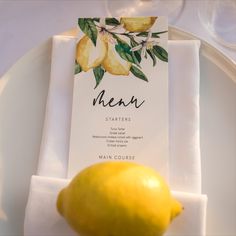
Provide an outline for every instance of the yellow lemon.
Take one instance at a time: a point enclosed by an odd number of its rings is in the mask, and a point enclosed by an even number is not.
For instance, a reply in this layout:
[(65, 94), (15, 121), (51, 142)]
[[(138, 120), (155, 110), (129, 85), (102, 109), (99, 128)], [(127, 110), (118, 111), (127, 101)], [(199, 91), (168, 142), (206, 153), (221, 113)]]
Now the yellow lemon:
[(121, 19), (121, 23), (123, 24), (125, 29), (128, 31), (133, 32), (143, 32), (149, 30), (155, 22), (157, 18), (158, 17), (122, 17)]
[(105, 57), (107, 52), (107, 43), (102, 40), (100, 36), (101, 35), (98, 35), (96, 44), (96, 48), (93, 43), (89, 37), (85, 35), (78, 43), (77, 45), (76, 58), (77, 61), (85, 72), (92, 68), (99, 66)]
[(76, 176), (65, 189), (60, 192), (57, 202), (57, 208), (61, 215), (65, 217), (70, 226), (81, 236), (159, 236), (163, 235), (173, 218), (179, 214), (182, 210), (182, 205), (172, 197), (169, 189), (163, 178), (155, 171), (147, 167), (129, 162), (102, 162), (91, 166), (85, 169)]
[(102, 65), (107, 72), (114, 75), (129, 75), (130, 67), (131, 67), (131, 63), (121, 58), (115, 49), (115, 45), (110, 43), (108, 43), (108, 49), (107, 54), (103, 61), (102, 60)]

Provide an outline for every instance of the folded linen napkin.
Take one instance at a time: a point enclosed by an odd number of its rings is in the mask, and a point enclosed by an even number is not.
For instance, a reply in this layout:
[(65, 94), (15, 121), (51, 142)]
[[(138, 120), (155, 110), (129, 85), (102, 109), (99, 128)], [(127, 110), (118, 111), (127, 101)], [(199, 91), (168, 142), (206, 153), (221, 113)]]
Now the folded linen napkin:
[(38, 166), (38, 175), (62, 178), (66, 178), (67, 172), (67, 167), (69, 148), (70, 126), (72, 107), (73, 81), (74, 71), (74, 65), (76, 38), (68, 36), (54, 36), (53, 41), (51, 64), (51, 71), (49, 88), (47, 102), (46, 110), (42, 140)]
[(169, 141), (170, 149), (169, 171), (170, 177), (170, 185), (172, 190), (196, 193), (201, 193), (201, 165), (199, 131), (199, 82), (200, 78), (199, 63), (199, 51), (200, 41), (171, 41), (168, 45), (169, 49), (169, 95), (170, 107), (169, 111), (170, 121), (169, 125), (170, 129)]
[[(170, 111), (170, 185), (172, 190), (194, 193), (197, 194), (176, 193), (180, 198), (184, 205), (187, 204), (188, 208), (193, 210), (186, 210), (183, 216), (170, 229), (170, 235), (182, 234), (189, 235), (199, 233), (198, 235), (204, 235), (205, 227), (205, 212), (206, 200), (205, 196), (201, 195), (201, 175), (198, 133), (199, 127), (199, 108), (198, 104), (199, 90), (199, 41), (169, 41), (169, 47)], [(72, 37), (62, 36), (55, 36), (53, 40), (52, 63), (51, 76), (42, 143), (39, 161), (38, 176), (32, 178), (28, 203), (26, 210), (25, 225), (25, 235), (74, 235), (74, 232), (72, 232), (58, 214), (55, 207), (56, 196), (58, 192), (69, 180), (66, 180), (67, 170), (72, 98), (74, 53), (75, 54), (76, 39)], [(188, 225), (196, 227), (190, 229)]]
[[(170, 129), (170, 185), (173, 190), (197, 193), (201, 193), (201, 170), (199, 140), (199, 51), (200, 41), (169, 41), (169, 62), (170, 112), (170, 121), (169, 125)], [(45, 119), (41, 149), (39, 160), (38, 175), (51, 177), (66, 178), (67, 174), (68, 155), (72, 104), (74, 61), (75, 47), (76, 39), (68, 36), (54, 36), (53, 41), (52, 58), (51, 77)]]

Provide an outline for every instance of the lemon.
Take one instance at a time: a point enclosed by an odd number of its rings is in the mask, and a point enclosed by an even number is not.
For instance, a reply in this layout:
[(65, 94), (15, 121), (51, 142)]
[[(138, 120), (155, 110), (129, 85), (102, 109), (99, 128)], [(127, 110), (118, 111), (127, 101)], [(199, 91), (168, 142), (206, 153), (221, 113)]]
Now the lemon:
[(107, 72), (114, 75), (129, 75), (130, 67), (131, 67), (131, 63), (121, 58), (115, 49), (115, 45), (110, 43), (108, 43), (108, 49), (107, 54), (103, 61), (102, 60), (102, 65)]
[(121, 23), (123, 24), (125, 29), (128, 31), (133, 32), (143, 32), (149, 30), (155, 22), (157, 18), (158, 17), (122, 17), (121, 19)]
[(182, 211), (182, 205), (172, 198), (168, 187), (164, 180), (158, 173), (151, 169), (134, 163), (126, 162), (103, 162), (91, 166), (85, 169), (76, 176), (64, 190), (60, 191), (57, 202), (57, 208), (61, 215), (65, 217), (70, 226), (81, 236), (161, 236), (166, 230), (172, 219)]
[(96, 43), (96, 48), (93, 43), (89, 37), (85, 35), (77, 44), (76, 57), (77, 62), (79, 63), (83, 71), (85, 71), (85, 72), (92, 68), (99, 66), (104, 59), (106, 55), (107, 51), (107, 43), (102, 40), (100, 36), (101, 35), (98, 35)]

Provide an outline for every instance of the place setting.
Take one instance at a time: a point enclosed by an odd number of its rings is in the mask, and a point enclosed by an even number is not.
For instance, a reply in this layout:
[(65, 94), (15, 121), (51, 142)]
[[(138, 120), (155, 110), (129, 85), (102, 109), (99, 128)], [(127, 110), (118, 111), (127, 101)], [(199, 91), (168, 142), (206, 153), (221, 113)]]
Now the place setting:
[[(18, 219), (14, 218), (10, 199), (5, 200), (19, 188), (16, 181), (12, 190), (8, 187), (16, 177), (13, 171), (22, 168), (21, 174), (17, 178), (21, 179), (24, 194), (17, 199), (25, 206), (17, 214), (20, 220), (18, 235), (40, 235), (129, 236), (134, 235), (138, 236), (191, 235), (206, 236), (212, 234), (212, 227), (216, 222), (212, 214), (220, 214), (222, 208), (216, 209), (218, 189), (212, 187), (215, 183), (212, 178), (221, 178), (221, 173), (216, 172), (226, 161), (229, 173), (233, 173), (232, 151), (220, 162), (214, 165), (214, 158), (206, 147), (212, 134), (207, 133), (210, 119), (223, 110), (228, 114), (233, 104), (228, 107), (223, 106), (223, 102), (233, 101), (233, 97), (225, 95), (218, 109), (220, 91), (211, 90), (213, 79), (218, 87), (223, 84), (222, 89), (236, 89), (236, 63), (208, 42), (193, 34), (174, 26), (186, 9), (186, 0), (173, 1), (153, 0), (111, 1), (102, 1), (106, 15), (102, 17), (92, 16), (82, 17), (78, 14), (72, 29), (51, 36), (48, 40), (33, 48), (11, 67), (9, 71), (0, 78), (0, 114), (3, 114), (0, 123), (3, 135), (1, 139), (0, 180), (0, 223), (4, 230), (0, 234), (5, 235), (10, 225), (16, 225)], [(223, 29), (228, 32), (220, 35), (223, 25), (217, 28), (215, 23), (211, 36), (217, 43), (234, 50), (234, 26)], [(205, 23), (214, 14), (202, 11), (203, 3), (199, 9), (198, 15), (203, 27), (212, 27)], [(215, 13), (220, 14), (218, 5), (204, 1), (204, 9), (212, 7)], [(221, 119), (212, 122), (213, 127), (218, 126), (224, 136), (228, 131), (220, 126)], [(233, 1), (226, 1), (224, 16), (227, 9), (234, 10)], [(15, 160), (11, 156), (11, 151), (15, 156), (17, 151), (22, 159)], [(234, 204), (235, 191), (229, 199), (229, 204)], [(229, 186), (224, 186), (222, 191), (228, 191)], [(23, 153), (18, 150), (27, 145)], [(226, 228), (226, 222), (222, 222), (222, 229)], [(233, 212), (229, 210), (230, 217), (235, 217)], [(19, 125), (14, 121), (18, 115)]]

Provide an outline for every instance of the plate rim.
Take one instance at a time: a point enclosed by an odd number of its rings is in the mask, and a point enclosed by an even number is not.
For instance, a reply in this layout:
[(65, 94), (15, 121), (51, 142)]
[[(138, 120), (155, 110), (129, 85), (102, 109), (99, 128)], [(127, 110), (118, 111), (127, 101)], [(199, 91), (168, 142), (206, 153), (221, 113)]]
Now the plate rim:
[(220, 50), (205, 40), (193, 34), (174, 26), (169, 26), (170, 35), (172, 35), (173, 33), (174, 37), (176, 37), (181, 40), (199, 40), (201, 43), (200, 49), (200, 53), (211, 61), (216, 65), (229, 76), (231, 80), (236, 83), (236, 62)]

